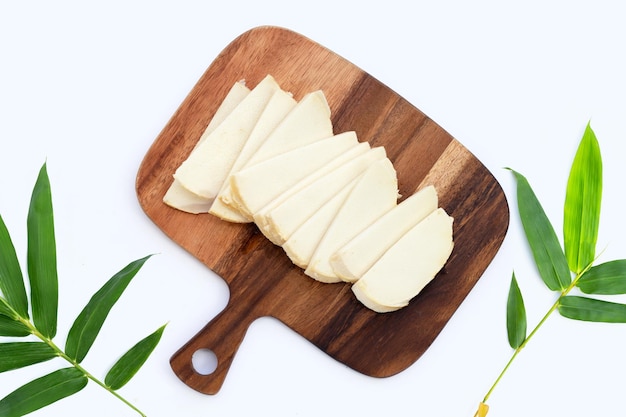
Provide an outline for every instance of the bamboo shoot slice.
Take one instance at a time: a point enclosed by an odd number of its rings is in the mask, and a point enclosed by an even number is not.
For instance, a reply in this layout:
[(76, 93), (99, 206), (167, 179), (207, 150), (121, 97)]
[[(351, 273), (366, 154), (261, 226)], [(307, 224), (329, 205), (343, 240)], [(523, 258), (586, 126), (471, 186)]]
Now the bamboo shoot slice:
[[(330, 117), (330, 110), (325, 96), (321, 90), (307, 93), (284, 118), (268, 136), (264, 142), (248, 160), (240, 170), (302, 146), (333, 136), (333, 129)], [(233, 200), (232, 190), (229, 180), (225, 189), (221, 192), (219, 197), (222, 203), (238, 211), (237, 205)], [(243, 215), (248, 221), (252, 220), (249, 216)]]
[(193, 150), (189, 156), (176, 171), (174, 175), (181, 185), (190, 191), (206, 199), (214, 199), (220, 190), (232, 166), (273, 93), (281, 88), (269, 74), (247, 95), (216, 129), (207, 136), (197, 148)]
[(360, 232), (373, 223), (381, 216), (397, 205), (398, 191), (396, 172), (390, 160), (386, 158), (373, 163), (363, 175), (355, 186), (328, 228), (310, 260), (309, 264), (305, 271), (305, 274), (319, 281), (329, 283), (340, 282), (341, 280), (335, 273), (330, 264), (330, 257), (340, 248)]
[(386, 157), (386, 153), (383, 147), (376, 147), (346, 163), (303, 188), (293, 195), (270, 210), (265, 216), (266, 222), (265, 232), (272, 242), (281, 246), (297, 228), (301, 224), (312, 215), (328, 200), (366, 170), (372, 163)]
[(209, 213), (217, 216), (226, 221), (241, 223), (249, 222), (249, 220), (235, 209), (225, 203), (220, 197), (230, 193), (230, 183), (228, 179), (233, 173), (237, 172), (245, 166), (249, 160), (260, 147), (274, 129), (296, 105), (296, 101), (293, 99), (292, 95), (282, 90), (277, 90), (271, 97), (238, 156), (231, 168), (227, 178), (224, 182), (221, 189), (210, 208)]
[[(211, 205), (211, 200), (199, 196), (191, 192), (182, 186), (178, 180), (174, 179), (163, 198), (164, 203), (172, 207), (189, 213), (196, 214), (207, 212)], [(249, 93), (250, 91), (241, 80), (233, 85), (216, 111), (213, 117), (207, 126), (196, 147), (220, 124)]]
[(320, 169), (313, 172), (303, 179), (286, 190), (255, 213), (253, 217), (254, 221), (259, 228), (269, 240), (278, 245), (284, 243), (278, 241), (270, 227), (268, 214), (277, 207), (287, 200), (291, 198), (320, 179), (367, 153), (371, 149), (369, 143), (360, 141), (357, 145), (333, 159), (326, 164)]
[(317, 211), (295, 230), (287, 240), (283, 243), (282, 248), (293, 263), (303, 269), (306, 269), (315, 250), (327, 229), (330, 225), (351, 191), (359, 180), (359, 177), (349, 184), (328, 201)]
[(198, 141), (196, 147), (202, 143), (228, 116), (247, 96), (251, 91), (245, 84), (245, 80), (241, 80), (234, 83), (224, 99), (220, 105)]
[(330, 262), (333, 270), (344, 282), (355, 282), (399, 239), (413, 227), (438, 207), (438, 198), (434, 186), (427, 186), (409, 197), (381, 217), (373, 224), (365, 229), (338, 251), (330, 257)]
[(355, 132), (346, 132), (313, 143), (282, 154), (247, 168), (234, 174), (230, 179), (233, 199), (240, 212), (252, 219), (255, 213), (277, 197), (283, 192), (310, 174), (323, 168), (329, 161), (359, 144)]
[(452, 252), (453, 246), (452, 230), (453, 220), (442, 208), (438, 208), (410, 230), (391, 247), (385, 253), (352, 287), (353, 292), (359, 301), (372, 310), (383, 313), (397, 310), (407, 305), (437, 274), (444, 266)]
[(333, 136), (333, 128), (331, 118), (331, 111), (324, 93), (320, 89), (312, 92), (305, 94), (295, 107), (271, 133), (269, 137), (254, 155), (250, 158), (248, 167), (283, 153), (328, 137)]

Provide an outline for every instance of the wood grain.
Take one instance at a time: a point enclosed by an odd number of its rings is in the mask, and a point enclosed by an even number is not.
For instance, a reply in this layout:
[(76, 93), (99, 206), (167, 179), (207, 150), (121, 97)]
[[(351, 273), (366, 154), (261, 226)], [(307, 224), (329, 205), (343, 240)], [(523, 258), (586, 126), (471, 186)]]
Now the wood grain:
[[(492, 260), (500, 246), (508, 228), (509, 212), (505, 195), (494, 177), (470, 152), (441, 127), (389, 88), (346, 60), (307, 38), (286, 29), (275, 27), (258, 27), (240, 35), (221, 52), (200, 79), (149, 149), (139, 169), (136, 182), (137, 195), (143, 210), (161, 230), (225, 280), (230, 288), (230, 298), (226, 308), (171, 357), (172, 370), (190, 387), (207, 394), (218, 393), (249, 324), (261, 316), (274, 316), (338, 361), (364, 374), (376, 377), (387, 377), (402, 371), (416, 361), (432, 343)], [(394, 313), (378, 314), (365, 308), (354, 298), (348, 284), (321, 284), (307, 277), (291, 263), (282, 250), (265, 239), (254, 225), (229, 224), (207, 214), (192, 215), (169, 208), (162, 201), (176, 168), (188, 155), (232, 84), (241, 78), (253, 87), (267, 74), (272, 74), (282, 87), (298, 99), (308, 92), (321, 88), (327, 96), (336, 133), (354, 129), (361, 141), (369, 141), (372, 146), (384, 145), (398, 173), (400, 193), (405, 196), (430, 183), (438, 189), (441, 205), (454, 219), (455, 249), (443, 270), (407, 307)], [(218, 358), (218, 367), (211, 375), (202, 375), (193, 368), (192, 355), (203, 347), (212, 350)]]

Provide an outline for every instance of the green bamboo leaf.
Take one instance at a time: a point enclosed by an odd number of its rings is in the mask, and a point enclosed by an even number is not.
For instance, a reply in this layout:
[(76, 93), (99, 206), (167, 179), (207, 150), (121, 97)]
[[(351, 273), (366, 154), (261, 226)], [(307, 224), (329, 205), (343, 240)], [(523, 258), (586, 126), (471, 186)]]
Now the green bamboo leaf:
[(27, 221), (28, 231), (28, 240), (27, 255), (28, 271), (31, 289), (32, 312), (34, 325), (45, 337), (52, 338), (56, 335), (58, 302), (58, 288), (56, 248), (50, 183), (47, 174), (45, 163), (41, 169), (34, 188), (32, 194)]
[(4, 315), (0, 315), (0, 336), (19, 337), (23, 337), (31, 334), (29, 329), (25, 325), (20, 322), (9, 317)]
[(103, 324), (111, 309), (120, 297), (132, 279), (150, 256), (133, 261), (107, 281), (93, 296), (74, 322), (70, 330), (66, 341), (65, 352), (67, 355), (78, 362), (82, 361), (90, 349), (100, 331)]
[(107, 374), (105, 378), (105, 384), (113, 390), (121, 389), (139, 370), (149, 357), (159, 342), (166, 325), (164, 325), (148, 336), (140, 341), (124, 354), (113, 366)]
[(568, 181), (564, 209), (564, 247), (569, 266), (572, 271), (579, 273), (594, 261), (599, 224), (602, 189), (602, 160), (599, 145), (594, 132), (588, 123), (580, 143), (572, 165)]
[(621, 259), (608, 262), (592, 267), (582, 275), (577, 284), (581, 291), (588, 294), (602, 294), (609, 295), (626, 294), (626, 259)]
[(28, 318), (28, 303), (23, 276), (12, 240), (4, 222), (0, 215), (0, 291), (9, 305), (19, 314), (24, 318)]
[(42, 342), (11, 342), (7, 343), (0, 343), (0, 372), (4, 372), (20, 368), (52, 359), (58, 356), (56, 352), (48, 345)]
[(13, 309), (8, 305), (8, 303), (4, 298), (0, 296), (0, 315), (9, 317), (14, 318), (15, 318), (15, 313)]
[(568, 318), (577, 320), (595, 322), (618, 323), (626, 323), (626, 305), (617, 303), (584, 297), (576, 296), (567, 296), (560, 299), (558, 310), (561, 315)]
[(514, 349), (520, 347), (526, 338), (527, 324), (526, 313), (523, 298), (514, 273), (513, 272), (508, 296), (507, 307), (507, 333), (510, 346)]
[(517, 181), (517, 193), (518, 209), (523, 227), (539, 273), (548, 288), (554, 291), (560, 291), (566, 289), (571, 281), (571, 274), (563, 251), (553, 228), (535, 194), (527, 180), (523, 175), (511, 169)]
[(71, 368), (64, 368), (32, 381), (15, 390), (0, 401), (0, 417), (20, 417), (35, 411), (76, 393), (83, 389), (87, 385), (88, 379), (82, 372), (73, 367)]

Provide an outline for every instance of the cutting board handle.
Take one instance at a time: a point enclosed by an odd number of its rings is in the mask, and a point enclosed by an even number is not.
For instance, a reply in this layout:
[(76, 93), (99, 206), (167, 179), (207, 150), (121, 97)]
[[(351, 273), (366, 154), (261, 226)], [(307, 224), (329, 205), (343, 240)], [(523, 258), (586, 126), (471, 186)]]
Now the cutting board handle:
[[(216, 394), (220, 389), (225, 379), (232, 362), (249, 326), (256, 317), (250, 317), (244, 312), (233, 313), (234, 308), (230, 302), (225, 309), (211, 321), (171, 357), (170, 364), (175, 374), (188, 386), (204, 394)], [(194, 353), (209, 349), (217, 358), (217, 365), (213, 373), (205, 374), (195, 368), (194, 364)]]

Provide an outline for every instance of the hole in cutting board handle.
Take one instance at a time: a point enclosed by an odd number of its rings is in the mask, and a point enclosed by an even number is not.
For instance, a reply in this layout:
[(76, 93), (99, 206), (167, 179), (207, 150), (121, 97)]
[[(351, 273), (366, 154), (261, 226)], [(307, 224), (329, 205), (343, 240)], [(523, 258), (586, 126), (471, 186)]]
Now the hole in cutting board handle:
[(205, 375), (209, 375), (214, 373), (218, 366), (218, 362), (217, 355), (211, 350), (206, 348), (202, 348), (194, 352), (192, 356), (192, 365), (194, 369), (198, 374)]
[(235, 308), (238, 304), (231, 299), (226, 307), (171, 357), (170, 364), (174, 372), (182, 381), (195, 390), (207, 394), (215, 394), (220, 390), (239, 347), (249, 326), (258, 316), (251, 310), (245, 311), (244, 315)]

